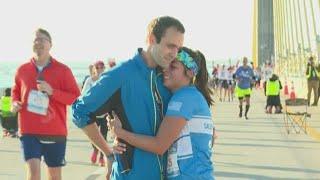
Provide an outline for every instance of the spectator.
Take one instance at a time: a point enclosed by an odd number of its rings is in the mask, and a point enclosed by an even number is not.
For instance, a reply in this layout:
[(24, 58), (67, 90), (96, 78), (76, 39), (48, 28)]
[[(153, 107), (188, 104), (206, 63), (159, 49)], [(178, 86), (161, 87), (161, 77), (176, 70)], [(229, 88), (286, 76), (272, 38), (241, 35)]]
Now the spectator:
[(310, 105), (311, 93), (312, 89), (314, 93), (314, 101), (312, 105), (313, 106), (317, 106), (318, 102), (318, 97), (319, 81), (320, 73), (318, 67), (317, 69), (312, 56), (311, 56), (308, 61), (306, 73), (308, 88), (307, 101), (308, 99), (308, 105)]

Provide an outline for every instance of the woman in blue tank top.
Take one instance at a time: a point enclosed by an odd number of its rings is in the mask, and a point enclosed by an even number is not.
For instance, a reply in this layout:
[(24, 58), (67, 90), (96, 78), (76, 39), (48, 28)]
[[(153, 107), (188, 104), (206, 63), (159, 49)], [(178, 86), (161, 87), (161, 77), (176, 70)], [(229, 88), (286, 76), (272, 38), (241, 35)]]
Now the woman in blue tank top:
[[(208, 74), (204, 55), (199, 51), (194, 51), (188, 48), (183, 47), (178, 54), (177, 58), (171, 64), (163, 73), (164, 79), (164, 85), (174, 93), (170, 101), (164, 118), (159, 115), (162, 120), (159, 130), (155, 132), (155, 136), (149, 136), (132, 133), (121, 128), (121, 122), (116, 118), (113, 120), (109, 120), (109, 125), (113, 132), (118, 138), (123, 139), (133, 146), (161, 155), (168, 151), (166, 174), (166, 179), (174, 180), (195, 179), (203, 179), (207, 180), (214, 179), (214, 171), (213, 164), (211, 160), (213, 139), (214, 135), (214, 126), (210, 110), (210, 106), (214, 103), (211, 97), (212, 92), (208, 86)], [(155, 108), (160, 107), (156, 96)], [(124, 146), (124, 144), (119, 143), (118, 146)]]

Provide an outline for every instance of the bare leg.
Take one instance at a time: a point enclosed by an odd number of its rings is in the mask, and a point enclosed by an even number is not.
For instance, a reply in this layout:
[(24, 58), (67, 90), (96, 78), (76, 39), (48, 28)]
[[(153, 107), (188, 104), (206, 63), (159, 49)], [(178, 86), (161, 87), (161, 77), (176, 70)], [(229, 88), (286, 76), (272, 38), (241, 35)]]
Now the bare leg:
[(62, 168), (60, 167), (48, 167), (48, 180), (61, 180), (62, 178)]
[(31, 158), (33, 159), (29, 159), (26, 163), (27, 169), (27, 179), (30, 180), (39, 180), (41, 179), (40, 168), (40, 159), (35, 158)]

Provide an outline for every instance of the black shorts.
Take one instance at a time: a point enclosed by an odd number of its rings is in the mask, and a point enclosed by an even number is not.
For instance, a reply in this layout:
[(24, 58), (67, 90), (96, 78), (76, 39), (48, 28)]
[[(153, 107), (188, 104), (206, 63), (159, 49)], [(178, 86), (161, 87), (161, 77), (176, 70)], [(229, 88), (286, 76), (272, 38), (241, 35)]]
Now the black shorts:
[(221, 87), (225, 89), (228, 89), (229, 87), (228, 80), (222, 80), (222, 82)]

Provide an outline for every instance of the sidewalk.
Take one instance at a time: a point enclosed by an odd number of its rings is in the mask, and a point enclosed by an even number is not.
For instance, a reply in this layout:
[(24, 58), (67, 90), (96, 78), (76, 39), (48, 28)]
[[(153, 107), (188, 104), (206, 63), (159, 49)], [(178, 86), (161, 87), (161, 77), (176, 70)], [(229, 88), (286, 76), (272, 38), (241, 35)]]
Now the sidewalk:
[[(312, 137), (303, 133), (298, 134), (292, 133), (288, 135), (285, 130), (283, 118), (283, 114), (264, 114), (265, 98), (261, 91), (253, 91), (251, 102), (252, 106), (249, 112), (249, 121), (238, 117), (239, 110), (237, 99), (233, 102), (217, 102), (214, 108), (214, 120), (218, 134), (218, 138), (214, 147), (215, 151), (214, 161), (215, 165), (215, 173), (216, 179), (296, 179), (320, 179), (320, 140), (316, 140)], [(319, 124), (319, 118), (320, 110), (318, 106), (310, 108), (312, 116), (308, 124), (320, 131)]]

